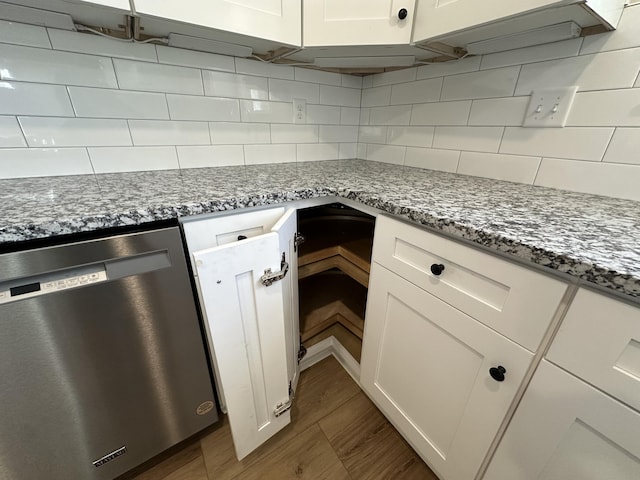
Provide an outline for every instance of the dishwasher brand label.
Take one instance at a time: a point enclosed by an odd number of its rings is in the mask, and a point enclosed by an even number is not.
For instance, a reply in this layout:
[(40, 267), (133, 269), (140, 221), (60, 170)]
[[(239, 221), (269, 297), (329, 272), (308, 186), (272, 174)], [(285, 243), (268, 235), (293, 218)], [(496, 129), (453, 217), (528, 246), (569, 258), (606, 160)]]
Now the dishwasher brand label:
[(196, 410), (197, 415), (204, 415), (209, 412), (214, 408), (214, 402), (212, 401), (205, 401), (198, 406)]
[(118, 449), (108, 454), (93, 462), (92, 462), (95, 467), (99, 467), (122, 455), (126, 453), (126, 446), (123, 446)]

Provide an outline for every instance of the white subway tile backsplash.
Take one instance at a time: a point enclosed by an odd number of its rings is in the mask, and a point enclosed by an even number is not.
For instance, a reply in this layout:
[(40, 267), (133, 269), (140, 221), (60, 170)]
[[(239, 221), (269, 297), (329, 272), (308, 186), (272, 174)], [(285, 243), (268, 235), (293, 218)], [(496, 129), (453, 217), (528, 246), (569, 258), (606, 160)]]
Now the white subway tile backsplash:
[(497, 153), (504, 128), (502, 127), (467, 127), (463, 126), (459, 127), (451, 126), (453, 127), (437, 126), (435, 130), (433, 146), (435, 148)]
[(441, 62), (418, 67), (417, 72), (417, 79), (433, 78), (459, 74), (464, 73), (471, 72), (479, 70), (481, 60), (481, 56), (472, 56), (461, 60), (446, 62)]
[(391, 90), (390, 105), (407, 104), (415, 104), (439, 101), (443, 80), (442, 78), (421, 80), (405, 84), (393, 85)]
[(0, 116), (0, 147), (4, 148), (11, 147), (26, 147), (27, 145), (19, 125), (15, 117), (4, 117)]
[(106, 173), (179, 169), (175, 146), (165, 146), (163, 147), (100, 147), (88, 148), (90, 158), (95, 173)]
[(54, 49), (72, 52), (123, 58), (151, 62), (157, 62), (155, 46), (150, 44), (145, 44), (120, 41), (92, 34), (75, 32), (55, 29), (48, 29), (49, 36), (52, 45)]
[(620, 163), (640, 165), (640, 128), (616, 128), (612, 139), (606, 151), (603, 161), (611, 163)]
[(525, 65), (522, 68), (515, 95), (529, 95), (531, 91), (537, 88), (568, 86), (578, 85), (580, 91), (613, 89), (631, 87), (636, 79), (640, 62), (640, 48), (636, 48), (591, 55), (586, 55), (564, 59)]
[(362, 88), (364, 89), (371, 88), (373, 85), (373, 75), (367, 75), (369, 76), (364, 76), (362, 79)]
[(230, 144), (234, 145), (251, 144), (258, 144), (271, 143), (270, 124), (250, 123), (231, 123), (217, 122), (209, 124), (211, 139), (211, 144)]
[(217, 121), (240, 121), (239, 101), (237, 99), (181, 95), (168, 94), (166, 97), (168, 103), (171, 120)]
[(117, 76), (119, 87), (123, 89), (185, 94), (200, 95), (204, 94), (200, 70), (184, 67), (165, 65), (118, 59), (113, 60)]
[(244, 145), (245, 165), (276, 163), (289, 163), (296, 162), (296, 144), (266, 144), (264, 145)]
[(290, 80), (294, 80), (294, 67), (270, 63), (266, 63), (254, 60), (238, 58), (235, 58), (236, 72), (238, 73)]
[(360, 126), (366, 126), (370, 125), (370, 116), (371, 108), (361, 108), (360, 111)]
[(507, 127), (500, 148), (500, 153), (504, 153), (520, 155), (529, 155), (591, 161), (601, 161), (613, 133), (613, 128), (531, 128)]
[(458, 100), (469, 99), (492, 98), (509, 96), (513, 95), (520, 70), (520, 66), (513, 66), (496, 69), (486, 70), (476, 72), (456, 75), (445, 77), (442, 89), (441, 100)]
[(274, 79), (269, 79), (269, 99), (273, 101), (278, 101), (291, 102), (294, 98), (299, 99), (304, 99), (307, 103), (318, 104), (319, 102), (319, 98), (320, 86), (316, 84)]
[(56, 84), (118, 88), (111, 58), (103, 57), (12, 45), (2, 45), (2, 68), (0, 68), (0, 80), (38, 82)]
[(640, 170), (637, 166), (598, 162), (588, 162), (549, 158), (544, 158), (535, 181), (536, 185), (575, 191), (635, 200), (640, 200)]
[(362, 91), (362, 102), (361, 106), (364, 107), (383, 106), (390, 105), (391, 97), (391, 86), (383, 86), (379, 87), (376, 87)]
[(575, 98), (567, 120), (567, 125), (576, 126), (640, 126), (640, 89), (634, 88), (630, 89), (586, 92), (578, 92)]
[(297, 145), (297, 161), (300, 162), (312, 161), (331, 160), (337, 159), (339, 156), (339, 144), (327, 143), (321, 143), (319, 144), (301, 144)]
[(62, 116), (74, 116), (74, 112), (65, 86), (31, 83), (0, 81), (0, 114), (19, 115)]
[(136, 119), (170, 119), (165, 94), (155, 93), (106, 89), (86, 87), (67, 87), (72, 101), (75, 112), (78, 117)]
[(307, 82), (337, 86), (342, 86), (342, 81), (341, 74), (310, 69), (297, 67), (294, 67), (294, 77), (296, 81)]
[(229, 56), (215, 54), (156, 45), (157, 55), (159, 63), (198, 68), (212, 70), (217, 70), (231, 72), (235, 72), (235, 65), (234, 58)]
[(468, 152), (462, 151), (457, 171), (460, 174), (490, 178), (528, 184), (532, 184), (534, 180), (541, 161), (541, 157), (507, 155), (488, 153)]
[(356, 143), (341, 143), (339, 146), (339, 159), (353, 159), (357, 158), (358, 144)]
[(129, 126), (134, 145), (138, 146), (171, 145), (203, 145), (210, 144), (210, 139), (208, 123), (204, 122), (184, 121), (139, 120), (129, 120)]
[(343, 74), (341, 76), (341, 85), (344, 87), (354, 88), (361, 89), (363, 84), (363, 77), (353, 75)]
[(469, 99), (468, 101), (443, 102), (437, 103), (417, 104), (413, 106), (411, 121), (411, 125), (466, 125), (471, 107), (472, 103)]
[(555, 59), (575, 56), (579, 53), (583, 38), (579, 38), (530, 47), (490, 54), (482, 56), (481, 65), (481, 69), (486, 69), (537, 62)]
[(351, 107), (360, 107), (361, 97), (361, 93), (359, 89), (321, 85), (320, 86), (320, 104), (327, 105), (333, 105)]
[(202, 74), (204, 83), (205, 95), (210, 96), (237, 98), (242, 98), (256, 100), (268, 100), (268, 79), (261, 77), (209, 71), (203, 71)]
[(93, 172), (86, 148), (17, 148), (15, 149), (3, 149), (0, 158), (0, 178), (15, 178), (49, 176), (93, 174)]
[(530, 98), (531, 97), (512, 97), (492, 99), (473, 100), (468, 123), (469, 125), (490, 126), (519, 126), (523, 124), (524, 118)]
[(405, 166), (455, 173), (457, 169), (460, 155), (460, 151), (428, 148), (407, 147), (405, 158)]
[(314, 125), (299, 125), (275, 124), (271, 126), (271, 142), (275, 144), (278, 143), (317, 143), (319, 137), (318, 126)]
[(358, 143), (357, 146), (357, 157), (355, 158), (362, 159), (366, 159), (366, 155), (367, 145), (369, 144), (363, 143)]
[(246, 122), (275, 123), (292, 123), (293, 119), (293, 110), (292, 103), (244, 100), (240, 100), (241, 121)]
[(196, 168), (226, 166), (233, 166), (244, 165), (244, 150), (242, 145), (222, 145), (212, 146), (205, 145), (201, 146), (176, 146), (181, 169), (182, 168)]
[(409, 125), (411, 118), (411, 112), (412, 108), (411, 105), (401, 105), (399, 106), (371, 107), (370, 116), (369, 121), (370, 125)]
[(366, 151), (366, 159), (368, 160), (399, 165), (403, 165), (406, 151), (406, 147), (400, 146), (379, 145), (369, 144)]
[(336, 106), (311, 105), (307, 105), (307, 123), (312, 124), (322, 124), (337, 125), (341, 123), (341, 108)]
[(385, 144), (386, 140), (388, 127), (386, 126), (359, 126), (358, 142), (362, 143), (381, 144)]
[(387, 136), (387, 143), (393, 145), (398, 145), (420, 147), (431, 147), (433, 142), (434, 132), (435, 131), (434, 127), (412, 126), (389, 126)]
[(373, 75), (373, 87), (416, 81), (417, 68), (408, 68), (404, 69)]
[(19, 117), (19, 121), (29, 147), (47, 147), (51, 148), (62, 147), (93, 146), (124, 146), (132, 144), (126, 120), (45, 117)]
[(356, 143), (358, 139), (358, 126), (320, 126), (319, 133), (319, 141), (322, 143), (331, 143), (335, 142), (344, 143)]
[(45, 28), (43, 27), (12, 22), (8, 21), (0, 20), (0, 43), (5, 43), (28, 46), (43, 48), (52, 48)]
[(626, 7), (615, 31), (596, 35), (585, 36), (581, 51), (581, 54), (589, 54), (604, 51), (616, 50), (635, 47), (640, 47), (640, 30), (637, 25), (640, 25), (640, 4), (633, 7)]
[(360, 109), (353, 107), (340, 107), (340, 124), (345, 125), (359, 125), (360, 117)]

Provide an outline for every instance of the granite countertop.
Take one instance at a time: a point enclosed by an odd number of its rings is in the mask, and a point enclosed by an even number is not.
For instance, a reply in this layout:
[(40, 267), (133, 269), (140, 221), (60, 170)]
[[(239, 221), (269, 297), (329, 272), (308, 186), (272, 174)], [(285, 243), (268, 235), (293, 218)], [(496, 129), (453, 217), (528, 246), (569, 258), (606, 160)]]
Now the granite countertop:
[(291, 164), (282, 164), (60, 177), (44, 177), (0, 181), (0, 197), (3, 207), (0, 216), (0, 246), (7, 247), (16, 242), (112, 227), (138, 224), (190, 215), (327, 196), (344, 197), (510, 255), (572, 276), (628, 296), (640, 298), (640, 203), (631, 201), (479, 178), (359, 160), (342, 160)]

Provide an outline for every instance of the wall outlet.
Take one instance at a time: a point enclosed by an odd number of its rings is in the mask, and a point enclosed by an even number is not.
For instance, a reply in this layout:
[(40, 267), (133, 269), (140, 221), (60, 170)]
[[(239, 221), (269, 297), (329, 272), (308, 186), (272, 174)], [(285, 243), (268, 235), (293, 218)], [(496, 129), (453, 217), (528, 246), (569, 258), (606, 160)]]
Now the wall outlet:
[(293, 98), (293, 123), (297, 124), (301, 124), (306, 123), (306, 100), (302, 99), (297, 99)]
[(536, 90), (532, 91), (530, 102), (524, 120), (523, 127), (564, 127), (577, 90), (579, 86), (570, 86)]

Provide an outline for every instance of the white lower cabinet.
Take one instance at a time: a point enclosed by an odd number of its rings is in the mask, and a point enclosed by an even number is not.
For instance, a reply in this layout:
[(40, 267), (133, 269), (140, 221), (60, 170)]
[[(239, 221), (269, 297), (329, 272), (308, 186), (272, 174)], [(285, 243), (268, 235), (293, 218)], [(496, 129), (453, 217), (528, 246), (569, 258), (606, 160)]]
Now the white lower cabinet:
[(297, 356), (299, 343), (297, 295), (297, 255), (295, 251), (296, 209), (275, 208), (225, 216), (197, 217), (183, 221), (183, 225), (204, 317), (210, 351), (216, 372), (218, 391), (227, 410), (237, 457), (241, 459), (267, 440), (290, 422), (290, 408), (299, 375)]
[[(361, 366), (361, 384), (377, 405), (439, 476), (447, 480), (470, 480), (474, 478), (513, 400), (533, 357), (532, 353), (458, 310), (379, 265), (373, 263), (368, 298)], [(492, 378), (491, 370), (498, 380)]]
[(570, 374), (544, 360), (538, 368), (514, 417), (507, 430), (485, 475), (483, 480), (637, 480), (640, 476), (640, 413), (628, 407)]

